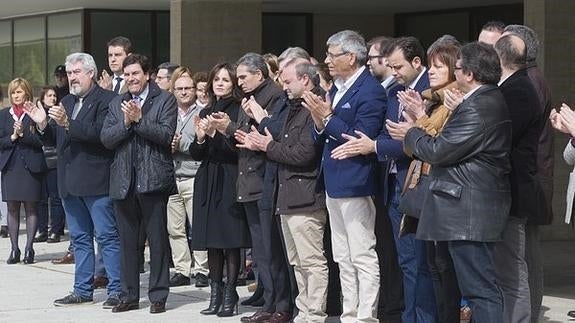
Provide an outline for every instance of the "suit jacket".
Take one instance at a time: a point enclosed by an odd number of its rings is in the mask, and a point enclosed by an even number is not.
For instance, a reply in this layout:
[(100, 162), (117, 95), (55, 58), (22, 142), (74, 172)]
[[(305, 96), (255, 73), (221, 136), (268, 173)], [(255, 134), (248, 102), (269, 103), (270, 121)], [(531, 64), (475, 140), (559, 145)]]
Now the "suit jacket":
[(537, 214), (529, 215), (528, 222), (541, 225), (551, 224), (553, 217), (553, 211), (552, 207), (554, 186), (553, 181), (554, 159), (554, 131), (548, 118), (552, 108), (551, 97), (551, 93), (543, 74), (535, 63), (527, 67), (527, 72), (538, 95), (540, 105), (539, 108), (546, 119), (546, 123), (541, 133), (538, 146), (537, 161), (537, 178), (543, 189), (543, 199), (544, 203), (539, 204)]
[(170, 93), (161, 89), (153, 82), (148, 82), (149, 92), (141, 106), (142, 118), (137, 124), (132, 123), (129, 128), (125, 128), (123, 113), (121, 109), (121, 101), (133, 99), (130, 93), (117, 96), (111, 101), (108, 115), (104, 123), (101, 134), (101, 139), (104, 145), (109, 149), (115, 150), (114, 160), (111, 166), (110, 175), (110, 198), (120, 200), (125, 199), (130, 189), (134, 189), (138, 193), (162, 193), (171, 194), (176, 193), (174, 167), (171, 149), (171, 142), (175, 132), (177, 123), (177, 105), (175, 97)]
[(10, 138), (14, 130), (14, 120), (9, 108), (0, 110), (0, 171), (3, 171), (11, 157), (13, 157), (16, 150), (19, 150), (23, 158), (22, 161), (26, 169), (33, 173), (40, 173), (47, 170), (46, 162), (43, 154), (42, 143), (36, 132), (35, 124), (26, 114), (22, 119), (23, 136), (13, 142)]
[[(383, 182), (379, 188), (384, 197), (389, 197), (389, 191), (394, 189), (389, 186), (389, 173), (393, 164), (395, 164), (397, 171), (396, 179), (402, 186), (405, 181), (406, 176), (411, 160), (404, 152), (402, 142), (391, 138), (384, 123), (383, 123), (379, 134), (376, 139), (376, 152), (378, 161), (385, 164), (382, 170)], [(388, 105), (385, 115), (385, 120), (390, 120), (396, 122), (399, 120), (399, 111), (400, 105), (397, 96), (397, 92), (405, 90), (405, 86), (399, 84), (389, 88)], [(428, 72), (425, 71), (414, 87), (414, 90), (420, 93), (429, 88), (429, 83)]]
[(463, 240), (487, 242), (499, 240), (507, 222), (511, 203), (511, 197), (509, 176), (510, 172), (510, 156), (512, 137), (512, 127), (505, 101), (499, 87), (492, 85), (483, 85), (457, 107), (438, 136), (434, 137), (429, 135), (422, 129), (415, 127), (407, 132), (404, 142), (406, 151), (415, 157), (432, 165), (429, 190), (424, 198), (416, 238), (424, 240), (446, 241)]
[[(343, 133), (356, 137), (355, 130), (359, 130), (371, 138), (376, 137), (383, 123), (383, 119), (387, 104), (387, 98), (385, 90), (366, 68), (346, 92), (333, 109), (333, 115), (321, 134), (313, 130), (315, 142), (324, 142), (323, 153), (319, 183), (323, 183), (329, 197), (336, 198), (370, 196), (375, 194), (375, 179), (374, 172), (375, 164), (371, 157), (362, 155), (342, 160), (331, 159), (331, 151), (347, 141), (341, 137)], [(338, 89), (333, 85), (329, 94), (333, 99)]]
[(58, 188), (60, 196), (65, 199), (68, 195), (79, 196), (86, 196), (107, 195), (109, 187), (109, 170), (115, 153), (105, 148), (100, 139), (100, 133), (105, 119), (108, 113), (108, 104), (116, 96), (112, 91), (106, 90), (95, 84), (94, 88), (84, 97), (82, 107), (73, 121), (72, 116), (77, 97), (71, 94), (64, 97), (61, 102), (65, 108), (70, 123), (68, 131), (52, 122), (46, 128), (42, 137), (46, 143), (55, 143), (57, 148)]
[(512, 124), (511, 174), (510, 175), (511, 183), (512, 201), (510, 215), (521, 218), (538, 216), (537, 207), (545, 203), (542, 188), (537, 178), (537, 147), (541, 133), (546, 121), (543, 112), (539, 108), (539, 102), (537, 94), (527, 74), (526, 69), (521, 69), (510, 76), (499, 86), (502, 92), (508, 107)]

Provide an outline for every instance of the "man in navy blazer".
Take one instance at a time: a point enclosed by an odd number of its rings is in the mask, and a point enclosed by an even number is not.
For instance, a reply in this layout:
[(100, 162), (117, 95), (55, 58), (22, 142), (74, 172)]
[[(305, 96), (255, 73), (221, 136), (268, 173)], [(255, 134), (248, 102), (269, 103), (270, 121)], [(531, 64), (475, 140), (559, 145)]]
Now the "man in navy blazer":
[(70, 85), (70, 94), (63, 98), (60, 106), (52, 107), (46, 115), (43, 108), (30, 104), (26, 105), (27, 112), (38, 125), (38, 129), (42, 134), (43, 140), (56, 143), (58, 158), (58, 188), (67, 217), (67, 221), (73, 243), (76, 262), (74, 290), (71, 294), (55, 301), (55, 306), (67, 306), (91, 303), (93, 299), (94, 251), (94, 236), (101, 249), (109, 282), (107, 286), (108, 299), (103, 304), (103, 308), (110, 308), (118, 304), (121, 291), (120, 278), (120, 242), (111, 200), (109, 196), (109, 171), (114, 155), (113, 151), (106, 149), (100, 139), (100, 132), (108, 112), (108, 104), (115, 95), (112, 91), (105, 90), (96, 84), (97, 68), (92, 56), (85, 53), (72, 53), (66, 59), (66, 69)]
[(346, 141), (345, 136), (353, 136), (358, 130), (373, 138), (378, 134), (382, 124), (387, 99), (385, 91), (365, 67), (367, 50), (363, 37), (356, 32), (345, 30), (332, 35), (327, 42), (328, 48), (325, 61), (335, 81), (326, 102), (309, 92), (304, 93), (305, 107), (310, 110), (314, 124), (314, 137), (316, 142), (324, 144), (321, 169), (326, 193), (326, 201), (330, 220), (334, 260), (339, 264), (343, 301), (342, 322), (377, 322), (377, 304), (379, 289), (379, 267), (375, 245), (376, 241), (374, 232), (375, 216), (375, 207), (372, 197), (375, 192), (376, 185), (374, 173), (375, 165), (373, 159), (363, 155), (343, 160), (338, 160), (331, 157), (332, 151)]
[[(402, 215), (398, 208), (399, 201), (408, 168), (411, 160), (403, 151), (402, 142), (391, 138), (384, 125), (375, 140), (371, 140), (367, 135), (359, 132), (359, 138), (350, 137), (348, 142), (333, 152), (332, 157), (337, 158), (354, 158), (358, 155), (366, 155), (375, 153), (379, 162), (385, 163), (385, 178), (382, 189), (383, 196), (387, 197), (388, 215), (392, 224), (397, 250), (399, 264), (403, 272), (404, 298), (405, 307), (402, 317), (402, 322), (436, 322), (436, 309), (432, 282), (430, 273), (428, 269), (424, 241), (416, 240), (413, 234), (409, 234), (402, 237), (398, 236)], [(387, 64), (392, 70), (393, 76), (400, 85), (395, 87), (389, 92), (388, 102), (385, 118), (394, 122), (403, 120), (402, 109), (397, 97), (398, 91), (404, 91), (409, 88), (419, 92), (429, 88), (429, 81), (426, 69), (424, 65), (424, 51), (419, 41), (413, 37), (402, 37), (394, 40), (394, 44), (388, 47), (388, 52), (383, 54), (387, 57)]]

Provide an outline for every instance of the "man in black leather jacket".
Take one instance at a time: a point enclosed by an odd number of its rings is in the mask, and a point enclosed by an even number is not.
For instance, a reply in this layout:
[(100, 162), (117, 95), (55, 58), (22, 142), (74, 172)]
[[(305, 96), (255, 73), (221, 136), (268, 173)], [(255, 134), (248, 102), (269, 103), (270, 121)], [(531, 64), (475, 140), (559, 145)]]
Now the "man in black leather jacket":
[(475, 322), (503, 322), (503, 300), (496, 278), (492, 255), (495, 242), (500, 239), (508, 217), (511, 203), (510, 178), (511, 121), (503, 95), (497, 86), (501, 73), (498, 56), (491, 46), (478, 43), (471, 43), (462, 47), (455, 69), (458, 87), (466, 93), (461, 103), (457, 106), (439, 136), (431, 137), (423, 130), (412, 126), (409, 122), (392, 125), (391, 135), (401, 137), (399, 128), (409, 129), (404, 137), (404, 148), (407, 153), (432, 165), (430, 189), (425, 199), (417, 233), (417, 239), (447, 241), (463, 297), (468, 299)]

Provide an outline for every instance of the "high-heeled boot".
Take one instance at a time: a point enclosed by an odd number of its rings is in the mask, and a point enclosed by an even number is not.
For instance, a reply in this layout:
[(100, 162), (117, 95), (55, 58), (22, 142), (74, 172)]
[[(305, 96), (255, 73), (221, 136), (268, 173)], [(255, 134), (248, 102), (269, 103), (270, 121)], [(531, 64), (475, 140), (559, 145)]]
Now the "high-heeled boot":
[(34, 264), (35, 252), (32, 248), (25, 250), (25, 255), (23, 259), (23, 263), (26, 264)]
[(15, 249), (17, 250), (12, 250), (9, 257), (6, 262), (8, 264), (15, 264), (19, 262), (20, 262), (20, 258), (21, 254), (20, 249)]
[(235, 284), (226, 284), (224, 290), (223, 304), (220, 310), (217, 314), (217, 316), (222, 317), (227, 317), (232, 316), (237, 313), (237, 306), (239, 298), (237, 293)]
[(206, 315), (213, 315), (218, 314), (221, 305), (223, 300), (223, 282), (214, 282), (212, 281), (210, 285), (211, 290), (210, 293), (210, 302), (208, 308), (201, 311), (200, 313)]

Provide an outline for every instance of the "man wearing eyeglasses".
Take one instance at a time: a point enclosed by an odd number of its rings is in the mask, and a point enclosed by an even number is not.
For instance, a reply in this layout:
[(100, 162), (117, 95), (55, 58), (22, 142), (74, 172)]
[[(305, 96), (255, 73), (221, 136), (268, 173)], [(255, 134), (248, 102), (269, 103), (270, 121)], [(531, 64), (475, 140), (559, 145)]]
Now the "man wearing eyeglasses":
[(155, 82), (161, 89), (169, 91), (170, 90), (171, 82), (171, 78), (173, 73), (179, 66), (179, 65), (168, 62), (167, 62), (160, 64), (158, 67), (158, 71), (154, 80)]
[(167, 226), (174, 265), (176, 273), (170, 278), (170, 287), (189, 285), (191, 276), (196, 277), (195, 287), (208, 287), (208, 280), (207, 251), (194, 251), (192, 256), (188, 243), (186, 232), (186, 220), (192, 223), (193, 205), (193, 191), (195, 175), (201, 163), (192, 158), (189, 153), (189, 147), (193, 143), (195, 136), (194, 117), (199, 115), (201, 107), (195, 104), (196, 100), (196, 89), (191, 70), (182, 66), (173, 71), (174, 81), (172, 91), (176, 99), (178, 107), (178, 115), (176, 131), (172, 141), (172, 149), (175, 170), (177, 193), (169, 197), (167, 208)]
[(314, 136), (316, 143), (323, 143), (323, 155), (319, 183), (325, 185), (327, 206), (330, 220), (334, 261), (338, 263), (343, 297), (343, 310), (340, 318), (342, 322), (379, 322), (377, 318), (377, 303), (380, 281), (378, 257), (375, 249), (376, 241), (374, 229), (376, 212), (372, 197), (375, 192), (376, 183), (374, 175), (375, 164), (370, 157), (361, 156), (340, 160), (332, 157), (332, 151), (354, 136), (360, 131), (370, 137), (375, 137), (381, 128), (387, 101), (385, 91), (364, 65), (367, 59), (367, 49), (363, 37), (354, 31), (346, 30), (332, 35), (327, 42), (328, 48), (325, 61), (335, 81), (327, 100), (308, 92), (303, 93), (304, 107), (309, 108), (314, 124)]

